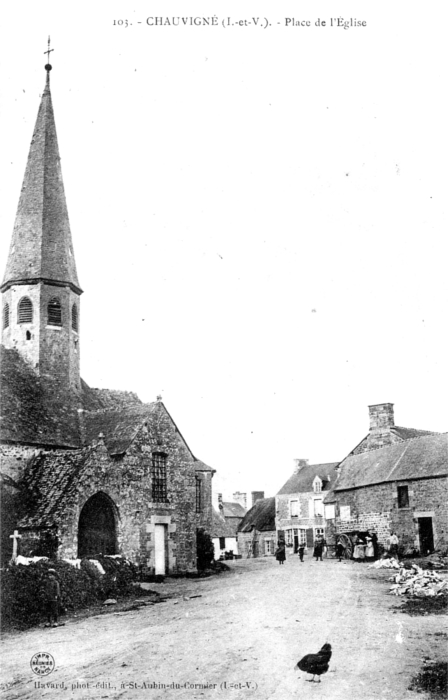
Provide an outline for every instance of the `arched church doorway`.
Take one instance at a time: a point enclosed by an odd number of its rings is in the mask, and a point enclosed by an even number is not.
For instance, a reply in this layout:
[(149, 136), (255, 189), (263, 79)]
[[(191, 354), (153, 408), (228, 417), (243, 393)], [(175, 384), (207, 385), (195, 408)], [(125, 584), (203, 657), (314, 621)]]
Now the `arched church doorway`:
[(115, 513), (116, 509), (112, 500), (105, 494), (99, 492), (90, 498), (82, 508), (79, 520), (78, 533), (78, 557), (88, 556), (97, 554), (112, 555), (117, 553), (116, 534), (116, 517)]

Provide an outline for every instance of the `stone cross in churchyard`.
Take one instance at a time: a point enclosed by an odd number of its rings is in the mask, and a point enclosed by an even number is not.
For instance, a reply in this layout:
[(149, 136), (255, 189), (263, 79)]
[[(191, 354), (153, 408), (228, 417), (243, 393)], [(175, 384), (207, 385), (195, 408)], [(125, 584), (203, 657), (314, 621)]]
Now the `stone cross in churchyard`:
[(13, 539), (13, 547), (12, 562), (15, 562), (17, 558), (18, 552), (18, 542), (21, 537), (22, 537), (17, 530), (14, 530), (14, 533), (9, 537)]

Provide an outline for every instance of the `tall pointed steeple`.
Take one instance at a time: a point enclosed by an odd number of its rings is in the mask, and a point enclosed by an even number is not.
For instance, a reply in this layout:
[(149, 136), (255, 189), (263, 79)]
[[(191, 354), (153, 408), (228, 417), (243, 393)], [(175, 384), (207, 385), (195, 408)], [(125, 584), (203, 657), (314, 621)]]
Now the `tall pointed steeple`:
[(81, 289), (78, 280), (62, 176), (49, 79), (51, 67), (47, 62), (46, 85), (42, 96), (29, 153), (3, 284), (0, 288), (2, 293), (2, 344), (6, 350), (15, 350), (40, 378), (41, 383), (49, 395), (56, 395), (65, 402), (71, 391), (79, 392), (81, 388), (79, 342), (80, 304)]
[(28, 157), (5, 274), (1, 291), (5, 291), (13, 284), (32, 284), (39, 281), (70, 287), (75, 293), (82, 293), (78, 280), (62, 176), (56, 130), (49, 81), (51, 66), (46, 64), (47, 75), (45, 88), (42, 96)]

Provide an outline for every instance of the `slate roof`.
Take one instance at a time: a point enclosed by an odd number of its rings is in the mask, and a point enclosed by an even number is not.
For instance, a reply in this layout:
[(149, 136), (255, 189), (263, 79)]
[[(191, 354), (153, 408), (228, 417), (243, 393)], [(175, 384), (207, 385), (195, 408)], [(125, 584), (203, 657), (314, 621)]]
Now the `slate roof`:
[(78, 293), (83, 292), (79, 287), (62, 176), (54, 116), (49, 84), (49, 74), (47, 74), (47, 82), (42, 97), (31, 143), (11, 243), (4, 279), (1, 290), (7, 289), (12, 283), (45, 280), (67, 284)]
[(24, 490), (27, 494), (26, 514), (18, 523), (19, 528), (48, 527), (55, 526), (66, 517), (67, 511), (76, 501), (79, 478), (86, 467), (89, 455), (89, 449), (73, 451), (58, 451), (51, 453), (42, 453), (28, 462), (22, 482)]
[(38, 376), (15, 349), (7, 349), (0, 344), (0, 439), (5, 442), (62, 448), (77, 449), (97, 441), (102, 433), (109, 454), (113, 455), (125, 453), (145, 422), (152, 433), (157, 434), (159, 410), (166, 412), (196, 463), (197, 471), (216, 471), (194, 456), (162, 401), (143, 404), (135, 393), (102, 389), (92, 389), (85, 382), (81, 382), (81, 397), (75, 392), (58, 394), (51, 381), (41, 382)]
[(232, 528), (220, 514), (219, 514), (214, 507), (212, 510), (212, 526), (211, 537), (235, 537), (235, 533)]
[(313, 491), (313, 482), (315, 477), (319, 476), (323, 482), (322, 487), (322, 491), (328, 491), (334, 483), (337, 475), (336, 468), (339, 462), (328, 463), (313, 465), (308, 465), (301, 467), (299, 471), (293, 474), (279, 491), (277, 495), (285, 495), (297, 493), (304, 493)]
[(431, 431), (401, 427), (397, 426), (393, 426), (391, 429), (391, 432), (394, 433), (399, 437), (404, 440), (406, 440), (427, 435), (434, 435), (439, 434), (433, 431)]
[(239, 525), (238, 532), (251, 532), (254, 527), (258, 531), (270, 531), (275, 530), (275, 497), (271, 497), (258, 500), (247, 513)]
[(339, 469), (340, 473), (339, 477), (333, 488), (334, 492), (393, 481), (403, 481), (415, 479), (444, 476), (448, 474), (448, 433), (439, 434), (437, 433), (410, 439), (377, 449), (349, 456), (341, 462)]
[[(402, 427), (393, 425), (390, 429), (391, 438), (392, 442), (399, 442), (418, 437), (429, 435), (436, 435), (440, 433), (432, 431)], [(349, 454), (356, 454), (370, 448), (369, 447), (369, 437), (374, 434), (369, 432), (361, 441)]]
[(234, 502), (223, 502), (223, 513), (225, 518), (243, 518), (247, 512), (244, 508), (240, 503)]

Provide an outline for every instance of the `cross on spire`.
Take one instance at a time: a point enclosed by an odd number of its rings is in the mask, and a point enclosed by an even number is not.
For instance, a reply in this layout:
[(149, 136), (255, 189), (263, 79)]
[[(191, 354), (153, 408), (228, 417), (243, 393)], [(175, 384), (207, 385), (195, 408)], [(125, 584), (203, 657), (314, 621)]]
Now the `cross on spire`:
[(54, 51), (54, 49), (50, 49), (50, 35), (48, 38), (48, 47), (44, 54), (47, 54), (47, 64), (44, 66), (47, 71), (48, 74), (52, 67), (49, 62), (49, 56), (52, 51)]

